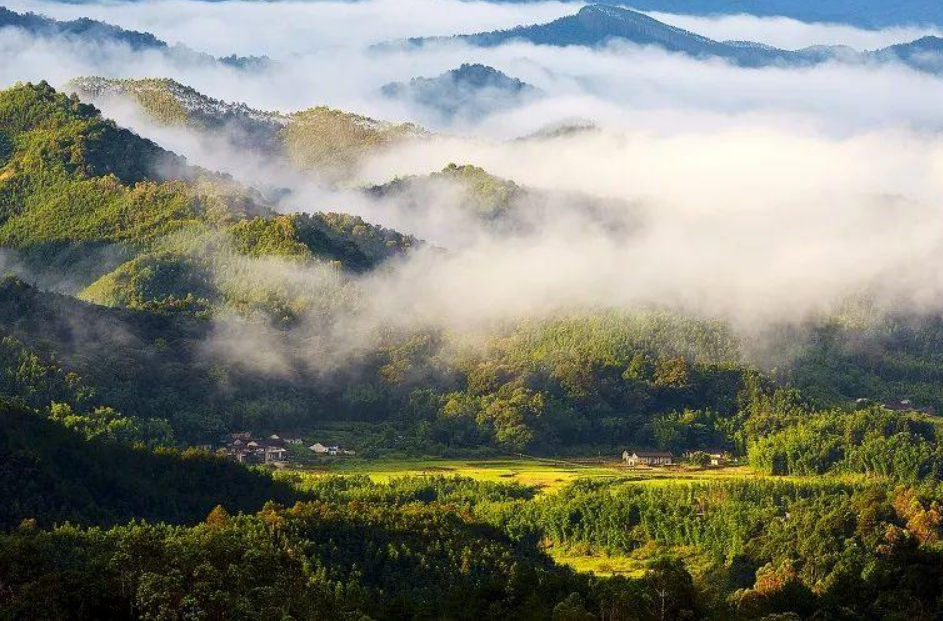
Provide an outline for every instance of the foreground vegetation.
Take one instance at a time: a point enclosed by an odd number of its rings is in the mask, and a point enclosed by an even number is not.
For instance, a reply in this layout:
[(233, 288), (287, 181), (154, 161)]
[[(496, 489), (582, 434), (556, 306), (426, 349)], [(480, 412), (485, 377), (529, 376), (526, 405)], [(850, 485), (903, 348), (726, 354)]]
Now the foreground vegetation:
[[(362, 476), (309, 479), (301, 487), (306, 500), (287, 509), (271, 503), (257, 514), (237, 517), (217, 507), (198, 525), (182, 527), (140, 523), (103, 530), (62, 526), (46, 532), (28, 520), (0, 539), (0, 569), (6, 578), (0, 606), (8, 614), (32, 618), (93, 617), (170, 618), (205, 615), (212, 618), (353, 617), (365, 614), (378, 618), (503, 618), (608, 619), (757, 618), (772, 615), (933, 619), (941, 610), (942, 559), (940, 493), (935, 485), (912, 488), (876, 481), (854, 484), (831, 482), (797, 483), (769, 481), (685, 482), (654, 486), (628, 482), (578, 481), (555, 494), (538, 496), (532, 487), (439, 476), (400, 479), (377, 484)], [(631, 560), (636, 571), (628, 575), (578, 573), (557, 564), (543, 550), (549, 547), (575, 554), (595, 553)]]

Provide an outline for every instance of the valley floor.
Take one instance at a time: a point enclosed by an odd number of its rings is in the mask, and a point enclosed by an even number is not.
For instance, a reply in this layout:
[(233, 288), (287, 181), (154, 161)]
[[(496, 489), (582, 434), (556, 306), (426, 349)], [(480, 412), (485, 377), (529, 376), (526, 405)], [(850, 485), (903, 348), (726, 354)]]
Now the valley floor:
[[(338, 458), (313, 466), (290, 470), (289, 473), (315, 479), (330, 475), (366, 475), (375, 483), (389, 483), (403, 477), (418, 476), (453, 476), (494, 483), (515, 483), (538, 488), (541, 495), (554, 495), (576, 480), (605, 480), (613, 482), (636, 482), (642, 485), (662, 486), (693, 481), (723, 481), (768, 479), (800, 481), (813, 479), (809, 477), (773, 477), (759, 473), (746, 465), (700, 468), (678, 465), (663, 467), (627, 467), (619, 459), (589, 458), (539, 458), (528, 456), (509, 456), (501, 458), (464, 459), (423, 458)], [(542, 546), (555, 562), (577, 571), (603, 576), (622, 576), (638, 578), (645, 575), (648, 564), (657, 551), (644, 547), (629, 555), (611, 555), (589, 546), (566, 546), (546, 541)], [(700, 561), (698, 553), (692, 548), (687, 563), (697, 565)], [(683, 551), (675, 549), (676, 554)]]
[(682, 466), (629, 469), (616, 459), (578, 458), (555, 459), (528, 457), (505, 457), (480, 459), (402, 458), (374, 459), (337, 459), (317, 465), (290, 471), (308, 476), (319, 476), (327, 474), (354, 475), (366, 475), (376, 482), (387, 482), (398, 477), (424, 475), (455, 475), (482, 481), (513, 483), (537, 487), (544, 493), (554, 492), (576, 479), (614, 479), (655, 483), (682, 480), (711, 480), (761, 476), (745, 465), (702, 469), (693, 469)]

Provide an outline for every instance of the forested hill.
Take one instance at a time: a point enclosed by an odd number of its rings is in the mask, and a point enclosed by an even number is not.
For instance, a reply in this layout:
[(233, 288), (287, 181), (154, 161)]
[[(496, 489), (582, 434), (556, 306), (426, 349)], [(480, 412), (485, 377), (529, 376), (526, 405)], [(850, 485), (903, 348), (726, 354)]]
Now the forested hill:
[(494, 234), (508, 235), (532, 233), (561, 216), (569, 217), (578, 216), (588, 222), (596, 222), (613, 232), (637, 225), (637, 214), (627, 202), (617, 199), (607, 199), (582, 193), (557, 190), (544, 190), (518, 184), (511, 180), (492, 175), (481, 167), (451, 163), (439, 171), (424, 175), (398, 177), (384, 184), (367, 187), (363, 191), (370, 197), (392, 201), (403, 211), (423, 214), (443, 196), (448, 196), (448, 207), (458, 215), (469, 217), (484, 225)]
[(116, 98), (135, 104), (151, 119), (160, 124), (186, 127), (201, 133), (212, 133), (231, 143), (236, 149), (245, 149), (261, 158), (277, 158), (294, 168), (328, 183), (348, 182), (364, 157), (400, 143), (426, 136), (425, 130), (413, 124), (387, 122), (324, 106), (318, 106), (290, 113), (257, 110), (242, 103), (227, 102), (212, 98), (176, 81), (168, 79), (152, 79), (130, 80), (85, 77), (72, 80), (67, 86), (83, 99), (104, 105)]
[(343, 214), (277, 215), (259, 194), (223, 176), (186, 165), (183, 159), (101, 117), (99, 111), (44, 84), (24, 84), (0, 93), (0, 247), (15, 251), (33, 279), (42, 283), (47, 272), (70, 272), (73, 294), (89, 287), (86, 297), (107, 304), (175, 308), (189, 293), (194, 300), (184, 305), (197, 312), (232, 300), (205, 276), (210, 264), (242, 257), (281, 256), (303, 262), (330, 264), (357, 271), (369, 269), (389, 257), (405, 252), (416, 240)]
[[(221, 138), (243, 153), (255, 154), (267, 161), (275, 159), (323, 182), (357, 182), (353, 176), (360, 161), (390, 148), (429, 136), (423, 129), (411, 124), (385, 122), (321, 106), (294, 113), (282, 113), (255, 109), (243, 103), (218, 100), (171, 79), (126, 80), (86, 77), (74, 79), (66, 86), (83, 100), (95, 102), (106, 108), (116, 100), (131, 103), (157, 124), (187, 128), (205, 137)], [(499, 178), (476, 166), (448, 164), (441, 171), (422, 176), (399, 177), (383, 184), (361, 188), (370, 197), (392, 202), (421, 222), (424, 211), (451, 209), (484, 223), (493, 233), (527, 233), (559, 216), (577, 214), (613, 230), (630, 225), (634, 212), (623, 202), (574, 192), (544, 191), (518, 185), (512, 180)], [(456, 96), (451, 114), (482, 104), (489, 106), (504, 98), (495, 91), (511, 96), (517, 103), (536, 94), (536, 89), (480, 65), (467, 65), (431, 80), (414, 80), (389, 94), (409, 97), (442, 89)], [(388, 202), (377, 206), (389, 208)]]
[(3, 181), (8, 181), (15, 175), (31, 172), (23, 161), (33, 155), (61, 164), (62, 171), (87, 178), (112, 175), (126, 185), (152, 178), (176, 178), (195, 177), (200, 171), (187, 168), (185, 160), (103, 118), (94, 107), (66, 97), (45, 83), (35, 84), (22, 84), (0, 92), (0, 128), (3, 147), (0, 162), (4, 167)]
[(447, 119), (459, 118), (476, 119), (498, 111), (510, 109), (538, 98), (542, 93), (539, 89), (488, 66), (465, 63), (458, 68), (443, 73), (435, 77), (416, 77), (407, 82), (390, 82), (380, 89), (384, 96), (410, 103), (423, 109), (436, 112)]
[[(357, 439), (366, 448), (413, 450), (538, 449), (560, 446), (565, 436), (572, 445), (630, 441), (655, 443), (653, 421), (664, 419), (667, 426), (673, 410), (705, 407), (703, 430), (683, 441), (708, 446), (724, 440), (713, 419), (737, 413), (737, 394), (751, 374), (737, 364), (737, 343), (722, 327), (664, 314), (627, 313), (523, 323), (488, 337), (486, 352), (456, 357), (441, 352), (462, 347), (441, 332), (390, 332), (362, 357), (327, 377), (315, 362), (317, 342), (299, 332), (206, 321), (189, 314), (103, 308), (65, 296), (42, 292), (10, 278), (0, 286), (0, 323), (6, 332), (4, 364), (11, 379), (8, 392), (29, 396), (33, 406), (47, 411), (55, 401), (68, 403), (77, 414), (93, 415), (95, 407), (112, 407), (135, 420), (141, 436), (161, 430), (142, 423), (167, 419), (176, 439), (198, 443), (214, 440), (223, 432), (247, 428), (262, 432), (310, 428), (328, 421), (353, 421), (375, 425), (376, 435)], [(263, 338), (266, 355), (279, 355), (287, 366), (276, 373), (266, 372), (244, 356), (236, 360), (210, 347), (220, 339)], [(91, 391), (66, 390), (63, 373), (75, 373)], [(393, 430), (398, 431), (401, 439), (391, 442)]]
[(268, 476), (251, 472), (238, 465), (200, 451), (179, 452), (167, 449), (157, 451), (102, 439), (89, 439), (22, 407), (0, 400), (0, 488), (4, 501), (0, 505), (0, 529), (5, 530), (15, 526), (25, 519), (35, 519), (46, 526), (67, 521), (80, 524), (119, 524), (137, 518), (179, 523), (198, 523), (219, 503), (234, 511), (257, 511), (269, 500), (288, 502), (301, 497), (286, 484), (273, 482)]

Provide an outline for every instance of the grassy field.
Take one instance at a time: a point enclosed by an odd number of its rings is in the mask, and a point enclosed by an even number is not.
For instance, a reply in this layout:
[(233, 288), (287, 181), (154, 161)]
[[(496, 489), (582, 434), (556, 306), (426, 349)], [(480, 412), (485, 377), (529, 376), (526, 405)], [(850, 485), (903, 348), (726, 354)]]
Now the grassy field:
[(632, 577), (642, 577), (646, 572), (644, 562), (629, 556), (610, 556), (603, 554), (580, 554), (560, 548), (553, 547), (546, 550), (556, 563), (568, 566), (578, 572), (586, 572), (605, 576), (620, 575)]
[[(538, 487), (542, 493), (553, 493), (577, 478), (604, 478), (638, 482), (647, 485), (664, 485), (687, 480), (717, 480), (760, 476), (745, 466), (704, 469), (689, 469), (684, 467), (627, 469), (619, 460), (556, 460), (527, 457), (512, 457), (499, 459), (392, 459), (335, 458), (299, 471), (307, 476), (322, 476), (328, 474), (353, 475), (366, 475), (379, 484), (398, 477), (430, 475), (453, 475), (494, 482), (513, 482)], [(645, 574), (646, 556), (644, 549), (634, 556), (611, 556), (580, 550), (551, 547), (546, 550), (556, 562), (569, 566), (577, 571), (605, 575), (641, 576)]]
[(378, 482), (386, 482), (393, 478), (410, 475), (430, 475), (435, 474), (458, 475), (484, 481), (503, 482), (515, 482), (538, 487), (545, 492), (552, 492), (578, 478), (614, 478), (643, 481), (654, 483), (684, 480), (734, 478), (755, 475), (748, 467), (730, 467), (717, 469), (689, 470), (682, 467), (628, 470), (617, 461), (585, 461), (553, 460), (522, 457), (518, 458), (488, 459), (379, 459), (339, 458), (304, 470), (309, 474), (363, 474)]

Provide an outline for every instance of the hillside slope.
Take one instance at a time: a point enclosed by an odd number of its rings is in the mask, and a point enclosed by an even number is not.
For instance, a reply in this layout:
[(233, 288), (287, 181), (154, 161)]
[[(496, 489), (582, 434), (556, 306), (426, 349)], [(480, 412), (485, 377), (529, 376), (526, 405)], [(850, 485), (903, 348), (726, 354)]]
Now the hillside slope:
[[(180, 297), (193, 292), (207, 308), (229, 303), (245, 305), (268, 295), (262, 291), (253, 299), (233, 299), (206, 275), (216, 266), (246, 257), (279, 256), (310, 264), (334, 264), (353, 271), (367, 270), (390, 257), (405, 252), (416, 240), (342, 214), (278, 215), (259, 194), (227, 177), (189, 166), (185, 160), (101, 117), (97, 109), (57, 92), (46, 84), (26, 85), (0, 92), (0, 143), (7, 145), (0, 166), (0, 248), (14, 250), (31, 272), (58, 271), (71, 257), (103, 254), (101, 263), (73, 261), (73, 294), (89, 287), (87, 297), (100, 302), (136, 306), (163, 305), (173, 308)], [(146, 282), (132, 279), (143, 263), (146, 267)], [(118, 283), (136, 288), (125, 292), (113, 292)], [(107, 283), (95, 283), (107, 276)]]
[(638, 225), (632, 207), (622, 200), (601, 198), (576, 192), (537, 190), (491, 174), (479, 166), (451, 164), (429, 175), (400, 177), (381, 185), (372, 186), (364, 189), (368, 196), (391, 201), (400, 209), (408, 213), (423, 214), (432, 207), (441, 211), (452, 210), (451, 216), (470, 219), (492, 233), (503, 235), (524, 235), (532, 233), (562, 218), (577, 218), (580, 222), (598, 224), (610, 232), (623, 231)]
[(0, 400), (0, 492), (5, 500), (0, 505), (0, 529), (6, 530), (26, 519), (34, 519), (43, 525), (66, 522), (103, 525), (123, 523), (136, 518), (165, 521), (171, 523), (193, 523), (201, 521), (214, 506), (222, 504), (234, 512), (258, 510), (268, 500), (288, 502), (299, 496), (285, 484), (275, 483), (267, 476), (249, 471), (225, 460), (195, 451), (182, 454), (171, 450), (154, 451), (113, 442), (88, 440), (30, 411)]
[[(737, 394), (750, 371), (738, 363), (737, 342), (723, 326), (657, 313), (617, 313), (575, 316), (552, 321), (523, 323), (487, 337), (483, 351), (465, 351), (461, 338), (437, 331), (385, 331), (375, 345), (349, 364), (327, 373), (318, 362), (323, 343), (313, 331), (247, 330), (243, 324), (211, 323), (185, 315), (111, 309), (36, 290), (11, 279), (0, 290), (0, 323), (13, 337), (85, 379), (96, 392), (96, 402), (145, 419), (168, 417), (178, 439), (191, 442), (214, 441), (221, 432), (244, 429), (268, 433), (288, 429), (309, 429), (329, 421), (370, 423), (376, 436), (359, 435), (360, 448), (476, 449), (485, 446), (521, 449), (558, 446), (566, 437), (568, 443), (653, 442), (653, 420), (680, 408), (708, 408), (721, 417), (735, 414)], [(718, 429), (706, 429), (690, 442), (718, 443)], [(236, 348), (240, 357), (220, 356), (214, 345)], [(390, 439), (394, 429), (401, 439)]]

